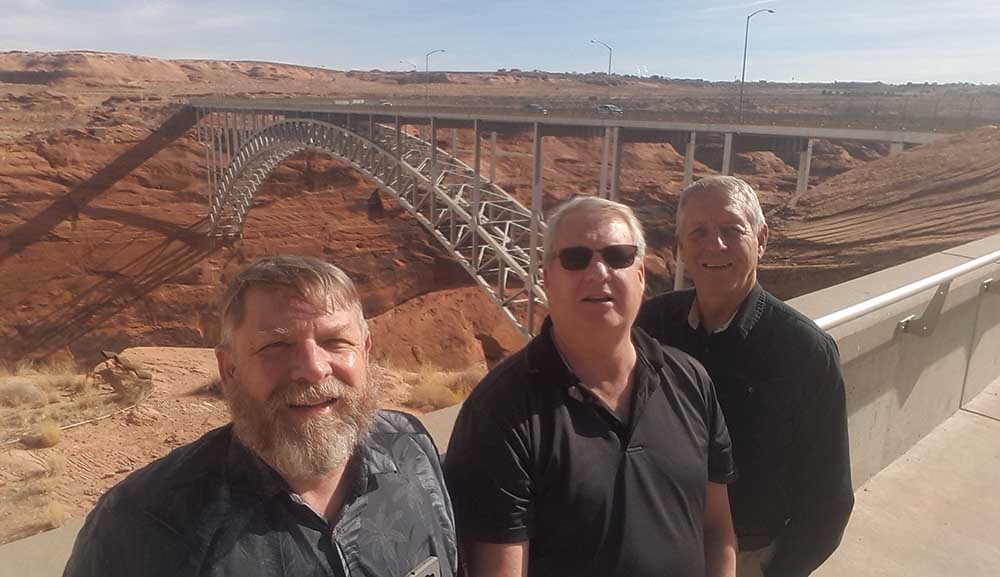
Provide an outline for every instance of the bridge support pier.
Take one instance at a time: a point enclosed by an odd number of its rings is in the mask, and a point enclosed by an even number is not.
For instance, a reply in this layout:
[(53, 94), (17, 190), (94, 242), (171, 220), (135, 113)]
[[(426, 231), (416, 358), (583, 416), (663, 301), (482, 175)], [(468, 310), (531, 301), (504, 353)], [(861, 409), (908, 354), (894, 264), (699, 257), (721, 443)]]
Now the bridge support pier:
[(732, 166), (733, 146), (733, 133), (724, 133), (724, 141), (723, 156), (721, 170), (722, 175), (728, 176), (733, 174)]
[(496, 180), (496, 175), (495, 170), (496, 166), (497, 144), (497, 132), (492, 130), (490, 138), (490, 153), (489, 176), (489, 180), (491, 184), (494, 184)]
[(474, 120), (473, 180), (473, 188), (471, 204), (471, 213), (472, 219), (471, 234), (472, 254), (470, 260), (473, 267), (477, 269), (479, 268), (481, 260), (479, 256), (480, 252), (481, 190), (481, 126), (479, 120)]
[(800, 194), (805, 193), (808, 189), (810, 172), (811, 158), (814, 143), (814, 139), (806, 139), (804, 145), (799, 154), (798, 171), (798, 180), (796, 194)]
[(695, 158), (696, 146), (696, 132), (693, 131), (689, 133), (689, 137), (687, 141), (684, 167), (683, 186), (686, 187), (692, 183), (693, 183), (693, 167)]
[(889, 157), (894, 156), (904, 151), (904, 142), (891, 142), (889, 150)]
[(617, 202), (619, 194), (619, 180), (620, 174), (622, 149), (623, 143), (621, 137), (621, 131), (620, 127), (614, 127), (612, 134), (613, 138), (612, 151), (612, 155), (610, 171), (610, 189), (608, 198)]
[(530, 251), (529, 272), (527, 283), (527, 333), (535, 335), (535, 286), (539, 277), (540, 261), (540, 223), (542, 216), (542, 204), (543, 184), (542, 179), (543, 163), (542, 158), (543, 152), (542, 141), (543, 137), (541, 125), (535, 122), (533, 132), (533, 160), (532, 191), (529, 253)]
[(600, 162), (600, 171), (599, 184), (597, 196), (601, 198), (607, 198), (608, 164), (610, 133), (610, 128), (605, 126), (603, 130), (602, 143)]
[[(436, 186), (438, 178), (437, 169), (437, 119), (431, 116), (430, 123), (430, 154), (429, 171), (432, 189)], [(429, 199), (431, 219), (432, 224), (436, 224), (437, 220), (435, 205), (435, 195), (431, 193)]]
[(453, 127), (451, 135), (451, 149), (450, 153), (453, 158), (458, 158), (458, 129)]

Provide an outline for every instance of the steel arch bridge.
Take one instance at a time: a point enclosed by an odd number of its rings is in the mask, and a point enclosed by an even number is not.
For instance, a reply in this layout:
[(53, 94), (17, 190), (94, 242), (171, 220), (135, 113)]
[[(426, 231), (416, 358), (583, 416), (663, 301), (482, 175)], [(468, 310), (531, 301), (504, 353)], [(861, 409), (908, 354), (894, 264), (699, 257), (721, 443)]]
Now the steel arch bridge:
[[(348, 121), (346, 127), (325, 119), (291, 118), (280, 115), (236, 115), (199, 112), (199, 137), (206, 146), (210, 200), (210, 235), (225, 242), (238, 239), (258, 189), (280, 162), (304, 150), (319, 151), (350, 163), (352, 167), (376, 181), (380, 189), (393, 196), (449, 252), (525, 335), (533, 334), (538, 306), (548, 304), (540, 277), (542, 223), (539, 209), (529, 210), (500, 187), (480, 175), (478, 170), (418, 137), (391, 126), (372, 123), (365, 125), (366, 137)], [(478, 146), (474, 166), (479, 164)]]

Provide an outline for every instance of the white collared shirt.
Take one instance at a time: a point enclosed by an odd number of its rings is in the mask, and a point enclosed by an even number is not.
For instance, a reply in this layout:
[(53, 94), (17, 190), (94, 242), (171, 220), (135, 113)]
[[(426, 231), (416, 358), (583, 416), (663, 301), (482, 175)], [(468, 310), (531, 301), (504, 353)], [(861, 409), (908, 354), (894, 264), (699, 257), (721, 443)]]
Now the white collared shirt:
[[(693, 301), (687, 319), (689, 326), (693, 329), (697, 330), (701, 326), (700, 313), (697, 305), (697, 301)], [(722, 326), (712, 331), (712, 334), (716, 334), (724, 332), (730, 325), (739, 311), (739, 307)]]

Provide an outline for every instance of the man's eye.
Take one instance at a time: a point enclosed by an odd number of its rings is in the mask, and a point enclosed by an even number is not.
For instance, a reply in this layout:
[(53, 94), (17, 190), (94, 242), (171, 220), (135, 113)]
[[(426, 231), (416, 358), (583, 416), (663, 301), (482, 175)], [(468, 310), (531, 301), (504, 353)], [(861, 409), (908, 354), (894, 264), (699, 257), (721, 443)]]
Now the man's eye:
[(345, 339), (339, 338), (330, 338), (322, 341), (322, 346), (327, 349), (336, 348), (341, 348), (345, 347), (350, 346), (351, 343)]
[(259, 349), (260, 351), (275, 350), (283, 350), (289, 346), (287, 342), (281, 341), (274, 341), (276, 342), (271, 342), (264, 345)]

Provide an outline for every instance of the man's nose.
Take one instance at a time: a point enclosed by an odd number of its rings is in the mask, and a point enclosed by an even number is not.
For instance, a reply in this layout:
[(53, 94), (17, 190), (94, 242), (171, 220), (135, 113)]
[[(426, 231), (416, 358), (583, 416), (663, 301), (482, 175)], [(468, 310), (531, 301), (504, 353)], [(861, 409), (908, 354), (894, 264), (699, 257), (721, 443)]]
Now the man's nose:
[(300, 380), (312, 383), (321, 381), (332, 374), (327, 351), (313, 340), (306, 340), (297, 347), (290, 369), (290, 377), (294, 380)]
[(611, 268), (603, 258), (599, 252), (595, 252), (585, 272), (589, 276), (593, 276), (599, 278), (604, 278), (610, 273)]
[(721, 231), (714, 231), (708, 234), (705, 240), (708, 247), (717, 250), (724, 250), (728, 247), (726, 241)]

